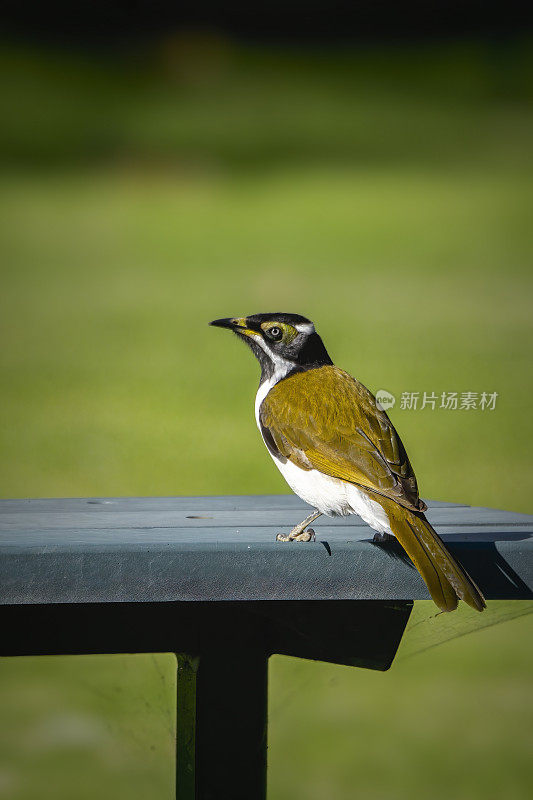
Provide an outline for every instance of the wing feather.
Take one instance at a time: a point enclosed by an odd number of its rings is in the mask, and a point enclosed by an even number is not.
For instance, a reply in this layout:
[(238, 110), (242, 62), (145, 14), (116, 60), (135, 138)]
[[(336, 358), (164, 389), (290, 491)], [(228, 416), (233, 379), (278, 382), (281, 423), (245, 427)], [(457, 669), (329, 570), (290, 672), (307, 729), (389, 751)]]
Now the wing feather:
[(295, 373), (276, 384), (265, 397), (259, 412), (261, 425), (281, 457), (291, 460), (303, 469), (316, 469), (328, 475), (345, 480), (387, 497), (408, 508), (424, 511), (425, 505), (419, 498), (416, 478), (400, 438), (385, 411), (377, 407), (375, 398), (365, 386), (337, 367), (329, 365), (306, 371)]

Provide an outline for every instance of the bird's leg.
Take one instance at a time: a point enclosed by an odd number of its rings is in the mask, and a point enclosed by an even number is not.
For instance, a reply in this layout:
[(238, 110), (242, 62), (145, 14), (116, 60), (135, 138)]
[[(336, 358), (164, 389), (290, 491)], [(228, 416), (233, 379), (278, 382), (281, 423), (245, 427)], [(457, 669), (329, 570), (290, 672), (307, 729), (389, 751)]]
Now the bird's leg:
[(315, 511), (308, 516), (300, 523), (293, 528), (287, 536), (281, 534), (277, 534), (276, 539), (278, 541), (302, 541), (307, 542), (315, 539), (315, 534), (312, 529), (306, 530), (307, 526), (310, 524), (320, 516), (321, 516), (321, 512)]

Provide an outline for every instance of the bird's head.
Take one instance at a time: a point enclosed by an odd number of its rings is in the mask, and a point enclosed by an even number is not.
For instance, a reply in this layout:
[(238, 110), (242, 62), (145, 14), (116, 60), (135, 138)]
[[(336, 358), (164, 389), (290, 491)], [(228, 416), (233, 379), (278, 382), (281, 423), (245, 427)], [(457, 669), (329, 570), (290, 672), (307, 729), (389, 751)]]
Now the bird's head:
[(262, 381), (274, 375), (281, 377), (295, 370), (304, 370), (332, 363), (320, 337), (316, 332), (314, 324), (307, 318), (297, 314), (278, 312), (257, 314), (239, 318), (225, 318), (212, 321), (210, 325), (230, 329), (240, 338), (248, 344), (259, 361), (262, 369)]

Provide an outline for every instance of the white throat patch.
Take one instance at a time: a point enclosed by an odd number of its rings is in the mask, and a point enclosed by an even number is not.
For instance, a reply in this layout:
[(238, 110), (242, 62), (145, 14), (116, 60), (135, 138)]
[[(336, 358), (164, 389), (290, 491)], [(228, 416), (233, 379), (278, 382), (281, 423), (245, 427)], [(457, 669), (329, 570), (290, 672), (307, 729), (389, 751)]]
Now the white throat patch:
[(293, 363), (275, 354), (268, 350), (262, 341), (257, 341), (268, 354), (272, 361), (274, 369), (273, 374), (266, 380), (261, 383), (256, 395), (255, 406), (255, 414), (257, 425), (261, 429), (259, 417), (260, 406), (271, 388), (288, 374), (294, 367)]

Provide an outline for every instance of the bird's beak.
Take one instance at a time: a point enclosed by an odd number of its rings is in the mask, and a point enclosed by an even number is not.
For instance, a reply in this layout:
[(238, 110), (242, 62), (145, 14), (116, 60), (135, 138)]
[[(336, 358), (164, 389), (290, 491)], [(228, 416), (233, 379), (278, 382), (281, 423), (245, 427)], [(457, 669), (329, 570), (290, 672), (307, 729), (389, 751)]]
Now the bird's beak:
[(220, 318), (222, 319), (217, 319), (210, 322), (209, 325), (223, 328), (234, 329), (236, 320), (233, 318)]
[(230, 329), (239, 334), (247, 336), (253, 336), (257, 334), (247, 327), (247, 322), (246, 318), (222, 318), (214, 320), (208, 324), (212, 326)]

